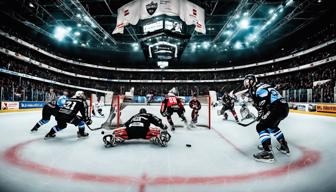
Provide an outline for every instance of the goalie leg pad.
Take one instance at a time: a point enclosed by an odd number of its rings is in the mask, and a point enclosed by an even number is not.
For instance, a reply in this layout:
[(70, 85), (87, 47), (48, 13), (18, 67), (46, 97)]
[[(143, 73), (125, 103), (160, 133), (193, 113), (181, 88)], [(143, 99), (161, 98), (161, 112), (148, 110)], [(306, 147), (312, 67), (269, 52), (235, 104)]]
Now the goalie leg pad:
[(146, 139), (148, 140), (154, 137), (158, 137), (160, 134), (161, 130), (158, 128), (149, 128), (148, 133), (147, 131)]
[(128, 135), (127, 131), (125, 127), (121, 128), (119, 128), (114, 130), (113, 133), (114, 136), (118, 138), (120, 138), (124, 140), (127, 140), (128, 139)]

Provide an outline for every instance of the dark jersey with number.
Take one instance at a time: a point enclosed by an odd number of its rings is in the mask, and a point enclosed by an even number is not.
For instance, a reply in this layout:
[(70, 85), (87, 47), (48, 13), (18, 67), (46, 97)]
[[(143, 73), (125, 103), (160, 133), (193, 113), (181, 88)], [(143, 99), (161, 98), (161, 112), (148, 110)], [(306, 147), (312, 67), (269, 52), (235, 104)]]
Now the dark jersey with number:
[(223, 105), (228, 108), (233, 108), (234, 106), (234, 101), (236, 100), (228, 95), (224, 95), (222, 98)]
[(271, 105), (275, 104), (279, 102), (283, 103), (287, 103), (285, 100), (278, 91), (271, 86), (267, 84), (266, 84), (261, 83), (256, 86), (256, 90), (254, 91), (255, 90), (250, 91), (250, 95), (252, 95), (252, 98), (254, 102), (254, 106), (259, 110), (261, 110), (268, 111)]
[(88, 106), (85, 100), (77, 98), (70, 98), (64, 103), (63, 107), (59, 110), (59, 114), (62, 116), (66, 116), (68, 120), (69, 119), (75, 118), (79, 111), (81, 115), (83, 120), (85, 120), (85, 121), (89, 119), (88, 110)]
[(193, 109), (200, 110), (201, 109), (201, 105), (199, 101), (197, 100), (191, 100), (189, 103), (189, 107)]
[(161, 108), (160, 112), (162, 113), (166, 111), (168, 108), (183, 109), (184, 107), (182, 102), (179, 98), (175, 96), (176, 97), (169, 97), (162, 101)]
[(153, 124), (158, 127), (163, 128), (163, 125), (161, 119), (149, 113), (140, 113), (142, 114), (138, 114), (130, 118), (125, 124), (125, 125), (127, 128), (134, 127), (149, 129), (150, 125)]

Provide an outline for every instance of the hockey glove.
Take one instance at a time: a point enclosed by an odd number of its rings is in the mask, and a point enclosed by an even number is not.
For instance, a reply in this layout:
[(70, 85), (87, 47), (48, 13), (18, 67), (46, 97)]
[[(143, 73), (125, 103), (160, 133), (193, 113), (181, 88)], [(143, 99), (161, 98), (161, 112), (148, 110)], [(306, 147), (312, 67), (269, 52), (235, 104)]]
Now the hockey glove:
[(161, 114), (164, 118), (165, 117), (169, 114), (166, 112), (161, 112)]
[(168, 127), (169, 126), (165, 125), (160, 129), (165, 130), (169, 129), (168, 128)]
[(89, 120), (86, 120), (85, 124), (86, 122), (86, 125), (91, 125), (92, 124), (92, 120), (91, 119), (87, 119)]

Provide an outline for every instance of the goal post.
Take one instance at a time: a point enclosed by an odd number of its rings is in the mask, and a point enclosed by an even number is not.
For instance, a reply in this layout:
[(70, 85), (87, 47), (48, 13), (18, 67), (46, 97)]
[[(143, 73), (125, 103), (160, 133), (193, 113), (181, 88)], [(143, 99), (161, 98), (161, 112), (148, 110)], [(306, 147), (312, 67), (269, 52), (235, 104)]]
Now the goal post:
[[(152, 103), (148, 105), (144, 102), (135, 101), (124, 95), (113, 95), (111, 104), (110, 113), (106, 121), (102, 125), (102, 129), (114, 129), (123, 126), (123, 119), (125, 122), (127, 115), (123, 111), (125, 107), (131, 108), (127, 111), (132, 112), (138, 112), (139, 108), (146, 108), (149, 113), (152, 113), (162, 119), (165, 124), (166, 122), (166, 118), (161, 116), (160, 109), (161, 103)], [(208, 95), (203, 95), (201, 96), (197, 96), (197, 98), (201, 104), (201, 108), (199, 111), (198, 122), (196, 123), (196, 127), (202, 127), (206, 128), (211, 129), (212, 123), (211, 125), (212, 115), (212, 98)], [(190, 95), (185, 97), (179, 97), (184, 103), (185, 111), (185, 115), (189, 124), (191, 121), (191, 117), (192, 109), (188, 106), (191, 99)], [(172, 118), (174, 122), (176, 127), (184, 127), (184, 125), (181, 121), (177, 114), (173, 114)], [(132, 116), (136, 114), (128, 114)]]

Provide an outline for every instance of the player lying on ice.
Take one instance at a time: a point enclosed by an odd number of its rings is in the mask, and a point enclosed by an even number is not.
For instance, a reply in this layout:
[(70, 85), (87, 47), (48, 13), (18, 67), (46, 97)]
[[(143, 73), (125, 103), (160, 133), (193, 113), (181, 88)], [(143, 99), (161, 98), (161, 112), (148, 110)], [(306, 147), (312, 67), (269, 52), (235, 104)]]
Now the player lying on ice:
[[(125, 127), (120, 128), (113, 130), (112, 134), (103, 136), (103, 140), (106, 148), (113, 147), (119, 144), (124, 142), (125, 140), (138, 139), (142, 139), (149, 140), (154, 143), (162, 146), (166, 147), (171, 137), (167, 130), (167, 126), (163, 124), (161, 119), (153, 115), (154, 114), (147, 113), (146, 109), (142, 108), (139, 113), (130, 118), (124, 125)], [(161, 128), (150, 128), (151, 123)]]
[(244, 87), (248, 89), (249, 96), (252, 98), (254, 107), (258, 110), (258, 115), (257, 120), (259, 121), (256, 127), (260, 140), (262, 147), (260, 146), (262, 151), (253, 155), (254, 159), (258, 161), (267, 162), (274, 162), (274, 156), (272, 150), (270, 133), (276, 138), (280, 145), (276, 148), (281, 152), (287, 155), (290, 153), (286, 140), (283, 134), (279, 128), (279, 123), (288, 116), (289, 110), (288, 104), (278, 91), (271, 86), (267, 84), (261, 83), (258, 84), (257, 78), (253, 75), (247, 75), (244, 80)]
[[(77, 135), (79, 137), (87, 137), (89, 134), (85, 132), (85, 124), (90, 125), (92, 122), (88, 114), (88, 106), (86, 102), (86, 98), (83, 91), (77, 91), (73, 97), (67, 100), (63, 106), (58, 112), (55, 118), (57, 122), (57, 125), (53, 127), (45, 137), (45, 139), (52, 138), (56, 136), (56, 132), (60, 131), (66, 128), (68, 123), (78, 126), (78, 130)], [(77, 116), (77, 115), (79, 111), (82, 116), (83, 117)]]

